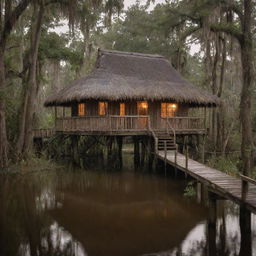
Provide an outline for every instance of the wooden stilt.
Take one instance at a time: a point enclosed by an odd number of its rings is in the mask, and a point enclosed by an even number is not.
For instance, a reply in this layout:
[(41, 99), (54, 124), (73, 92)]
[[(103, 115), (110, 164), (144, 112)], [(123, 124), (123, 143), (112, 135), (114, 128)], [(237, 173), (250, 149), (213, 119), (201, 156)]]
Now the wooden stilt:
[(122, 151), (123, 141), (123, 137), (121, 136), (117, 136), (118, 153), (119, 167), (120, 168), (122, 168), (123, 164)]
[(142, 137), (140, 143), (140, 155), (141, 153), (140, 160), (140, 165), (143, 167), (145, 163), (146, 151), (146, 141), (144, 137)]
[(197, 202), (200, 203), (201, 203), (202, 199), (202, 184), (199, 182), (197, 182)]
[(135, 168), (138, 168), (140, 163), (140, 153), (139, 138), (136, 136), (133, 137), (134, 145), (134, 164)]
[(202, 149), (202, 163), (205, 163), (205, 145), (206, 137), (207, 136), (203, 135)]
[(164, 155), (165, 153), (164, 158), (164, 162), (165, 176), (166, 176), (167, 161), (167, 143), (168, 142), (164, 141)]
[(113, 150), (113, 137), (111, 136), (110, 135), (107, 139), (107, 156), (108, 162), (111, 161)]
[(149, 147), (149, 151), (148, 155), (149, 153), (148, 160), (148, 167), (150, 171), (154, 170), (155, 168), (155, 147), (153, 138), (149, 137), (148, 141)]
[(80, 160), (79, 157), (78, 141), (78, 136), (74, 135), (71, 138), (72, 142), (72, 146), (73, 158), (73, 162), (78, 165), (79, 165)]
[(208, 215), (207, 228), (207, 251), (207, 255), (210, 256), (216, 256), (216, 232), (217, 214), (217, 201), (215, 195), (211, 192), (210, 191), (208, 195), (209, 201)]
[(240, 226), (241, 239), (240, 250), (239, 255), (246, 255), (251, 256), (252, 254), (252, 240), (251, 221), (251, 212), (242, 205), (240, 208), (239, 222)]
[[(188, 149), (189, 151), (188, 146), (187, 140), (186, 143), (186, 147), (185, 145), (186, 150), (185, 154), (186, 152), (185, 157), (185, 168), (188, 169), (188, 160), (189, 156)], [(187, 178), (187, 172), (185, 172), (185, 178)]]

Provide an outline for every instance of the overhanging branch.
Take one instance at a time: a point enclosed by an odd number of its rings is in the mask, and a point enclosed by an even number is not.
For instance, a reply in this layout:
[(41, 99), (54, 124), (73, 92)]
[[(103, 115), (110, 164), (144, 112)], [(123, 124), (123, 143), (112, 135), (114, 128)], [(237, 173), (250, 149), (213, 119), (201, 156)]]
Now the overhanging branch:
[(31, 0), (22, 0), (6, 18), (5, 23), (3, 29), (2, 35), (0, 39), (0, 45), (4, 45), (14, 26), (21, 15), (27, 7), (30, 4)]
[(240, 42), (241, 42), (243, 37), (242, 36), (242, 32), (236, 27), (232, 24), (210, 24), (209, 26), (212, 32), (221, 32), (226, 33), (226, 34), (234, 37)]

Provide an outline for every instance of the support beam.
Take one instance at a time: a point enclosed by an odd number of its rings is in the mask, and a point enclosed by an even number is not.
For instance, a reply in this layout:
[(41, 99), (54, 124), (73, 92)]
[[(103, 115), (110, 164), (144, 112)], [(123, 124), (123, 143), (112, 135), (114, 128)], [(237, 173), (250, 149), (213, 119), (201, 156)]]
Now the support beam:
[(217, 201), (215, 196), (216, 195), (211, 192), (209, 192), (208, 196), (209, 202), (208, 211), (207, 230), (207, 255), (210, 256), (215, 256), (217, 255), (216, 244), (216, 233), (217, 227), (216, 229), (217, 219)]
[(134, 136), (133, 138), (134, 144), (134, 163), (135, 169), (139, 167), (140, 163), (140, 149), (139, 140), (138, 136)]
[(79, 165), (80, 162), (79, 155), (78, 140), (79, 142), (78, 137), (79, 136), (74, 135), (72, 136), (71, 137), (72, 143), (72, 147), (73, 163), (74, 163), (78, 165)]
[(145, 165), (146, 151), (146, 139), (147, 139), (144, 135), (141, 139), (140, 144), (140, 155), (141, 153), (140, 160), (140, 165), (143, 167)]
[(123, 144), (123, 137), (121, 136), (117, 136), (116, 141), (117, 139), (118, 153), (118, 158), (119, 164), (119, 168), (122, 168), (123, 164), (122, 150)]
[(107, 139), (107, 157), (108, 161), (111, 161), (112, 156), (113, 152), (113, 138), (112, 136), (108, 136)]
[(252, 254), (252, 240), (251, 221), (251, 212), (243, 206), (241, 206), (240, 208), (239, 225), (240, 223), (241, 240), (239, 256), (246, 255), (251, 256)]

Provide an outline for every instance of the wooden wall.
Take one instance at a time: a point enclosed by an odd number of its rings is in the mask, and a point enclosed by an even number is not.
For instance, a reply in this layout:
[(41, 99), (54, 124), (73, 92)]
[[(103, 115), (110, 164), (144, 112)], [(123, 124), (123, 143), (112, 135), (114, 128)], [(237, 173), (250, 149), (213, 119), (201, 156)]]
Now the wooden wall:
[[(108, 115), (119, 115), (120, 113), (120, 103), (125, 103), (125, 115), (137, 115), (137, 101), (111, 101), (113, 102), (108, 102), (107, 116)], [(148, 115), (150, 115), (151, 123), (152, 127), (156, 128), (162, 126), (161, 123), (161, 102), (159, 101), (148, 101)], [(98, 101), (94, 100), (90, 100), (90, 101), (85, 102), (85, 112), (87, 116), (98, 116)], [(188, 104), (178, 104), (177, 113), (176, 111), (176, 116), (188, 116), (189, 106)], [(78, 114), (78, 104), (74, 103), (71, 108), (72, 110), (72, 116), (77, 116)]]

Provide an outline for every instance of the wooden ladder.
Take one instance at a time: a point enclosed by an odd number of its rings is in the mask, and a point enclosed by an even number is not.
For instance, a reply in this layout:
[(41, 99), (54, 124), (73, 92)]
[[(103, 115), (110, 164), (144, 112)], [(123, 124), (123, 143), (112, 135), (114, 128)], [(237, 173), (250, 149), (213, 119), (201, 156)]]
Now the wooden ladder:
[(162, 151), (166, 150), (169, 151), (178, 149), (176, 147), (174, 136), (169, 134), (165, 131), (155, 131), (155, 134), (157, 138), (157, 147), (158, 151)]

